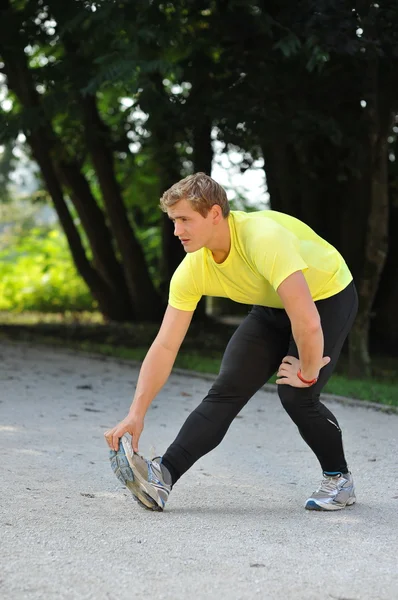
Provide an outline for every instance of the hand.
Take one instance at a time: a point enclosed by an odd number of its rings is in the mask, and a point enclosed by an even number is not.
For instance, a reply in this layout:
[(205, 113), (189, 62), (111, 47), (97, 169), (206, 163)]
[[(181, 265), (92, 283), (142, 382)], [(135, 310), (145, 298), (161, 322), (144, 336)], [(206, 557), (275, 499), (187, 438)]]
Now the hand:
[[(281, 378), (276, 380), (277, 385), (278, 384), (292, 385), (290, 386), (300, 388), (310, 387), (298, 378), (297, 373), (300, 368), (300, 360), (292, 356), (284, 357), (277, 373), (277, 375)], [(320, 369), (327, 365), (331, 361), (330, 357), (322, 357)]]
[(112, 429), (105, 432), (104, 435), (109, 447), (114, 451), (118, 451), (119, 445), (119, 440), (125, 433), (129, 433), (132, 437), (132, 447), (134, 452), (138, 452), (138, 445), (139, 439), (144, 427), (144, 419), (129, 413), (129, 415), (116, 426)]

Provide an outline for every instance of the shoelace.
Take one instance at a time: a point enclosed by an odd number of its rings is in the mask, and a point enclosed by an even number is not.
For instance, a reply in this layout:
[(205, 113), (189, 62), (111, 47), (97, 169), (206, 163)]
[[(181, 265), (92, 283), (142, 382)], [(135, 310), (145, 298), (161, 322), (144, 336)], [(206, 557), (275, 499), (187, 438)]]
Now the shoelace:
[(338, 486), (339, 482), (341, 482), (341, 477), (336, 478), (332, 477), (325, 477), (321, 484), (317, 490), (317, 492), (325, 492), (327, 493), (335, 491)]

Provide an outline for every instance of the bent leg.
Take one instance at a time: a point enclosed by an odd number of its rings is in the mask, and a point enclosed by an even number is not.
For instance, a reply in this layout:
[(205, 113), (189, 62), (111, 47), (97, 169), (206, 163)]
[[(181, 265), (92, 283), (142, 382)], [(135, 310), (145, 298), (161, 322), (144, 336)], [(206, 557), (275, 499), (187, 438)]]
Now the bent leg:
[[(321, 319), (324, 337), (324, 356), (330, 356), (331, 362), (321, 370), (318, 381), (315, 385), (307, 388), (296, 388), (292, 386), (284, 385), (278, 386), (278, 392), (283, 406), (297, 426), (303, 438), (316, 455), (324, 472), (333, 473), (347, 473), (348, 469), (344, 454), (341, 429), (335, 417), (330, 410), (320, 402), (320, 394), (330, 377), (335, 367), (345, 340), (356, 316), (357, 308), (357, 297), (355, 287), (353, 283), (344, 290), (335, 296), (316, 303)], [(287, 355), (298, 356), (297, 346), (291, 338)]]

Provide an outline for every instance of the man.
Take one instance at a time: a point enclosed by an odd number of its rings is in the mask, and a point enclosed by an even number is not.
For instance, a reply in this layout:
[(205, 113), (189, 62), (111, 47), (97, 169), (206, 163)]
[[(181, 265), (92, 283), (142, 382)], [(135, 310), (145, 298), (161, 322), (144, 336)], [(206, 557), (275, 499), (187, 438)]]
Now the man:
[[(180, 240), (187, 254), (173, 275), (170, 287), (169, 302), (161, 327), (142, 365), (133, 402), (127, 417), (104, 435), (111, 450), (111, 465), (119, 480), (128, 487), (137, 501), (150, 510), (162, 510), (174, 484), (196, 461), (220, 443), (233, 420), (248, 401), (276, 371), (279, 396), (285, 409), (297, 426), (301, 435), (319, 460), (323, 473), (322, 485), (306, 500), (305, 507), (311, 510), (339, 510), (355, 502), (354, 484), (344, 456), (341, 431), (336, 418), (320, 401), (320, 393), (331, 375), (357, 311), (357, 296), (350, 272), (340, 253), (305, 224), (290, 216), (274, 211), (243, 212), (231, 211), (224, 189), (210, 177), (202, 173), (196, 173), (175, 184), (161, 198), (161, 208), (174, 223), (174, 233)], [(147, 409), (168, 378), (198, 302), (202, 295), (227, 297), (238, 302), (255, 305), (234, 333), (226, 349), (218, 376), (208, 394), (187, 419), (175, 440), (162, 457), (148, 460), (138, 454), (138, 445)]]

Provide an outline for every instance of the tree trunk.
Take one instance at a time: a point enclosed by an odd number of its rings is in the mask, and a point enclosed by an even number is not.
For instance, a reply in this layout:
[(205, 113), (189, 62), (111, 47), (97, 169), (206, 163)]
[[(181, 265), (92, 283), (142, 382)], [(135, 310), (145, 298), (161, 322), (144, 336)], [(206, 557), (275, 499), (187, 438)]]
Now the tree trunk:
[[(358, 157), (357, 171), (361, 174), (356, 175), (352, 174), (350, 178), (342, 188), (339, 215), (340, 223), (338, 229), (339, 249), (342, 253), (354, 278), (356, 284), (361, 280), (363, 271), (367, 240), (367, 226), (369, 218), (369, 213), (371, 209), (371, 187), (369, 183), (369, 169), (368, 160), (364, 157)], [(363, 147), (366, 147), (366, 138), (363, 142)]]
[(300, 195), (299, 174), (297, 164), (294, 155), (287, 142), (282, 139), (275, 139), (272, 144), (263, 145), (262, 150), (264, 159), (266, 176), (269, 177), (269, 183), (270, 203), (271, 209), (291, 215), (297, 218), (302, 218), (299, 200)]
[(116, 241), (121, 254), (124, 273), (134, 311), (139, 320), (151, 320), (160, 318), (162, 306), (161, 300), (150, 278), (142, 249), (139, 244), (130, 225), (115, 173), (112, 153), (108, 145), (109, 133), (98, 112), (95, 96), (88, 95), (80, 98), (83, 112), (85, 132), (88, 147), (100, 186), (111, 230)]
[(364, 262), (361, 277), (358, 283), (359, 308), (358, 315), (349, 338), (349, 372), (352, 377), (362, 377), (371, 375), (371, 363), (369, 351), (369, 336), (371, 311), (387, 255), (388, 245), (388, 227), (389, 211), (388, 188), (388, 135), (392, 122), (390, 111), (384, 107), (380, 107), (378, 67), (377, 59), (370, 60), (366, 74), (369, 93), (364, 96), (368, 105), (366, 109), (369, 153), (370, 203), (366, 234)]
[(64, 162), (58, 161), (57, 170), (64, 185), (69, 191), (72, 202), (77, 212), (90, 245), (93, 256), (93, 266), (109, 287), (113, 294), (115, 309), (120, 315), (120, 320), (134, 320), (134, 312), (130, 300), (121, 264), (116, 258), (112, 243), (112, 239), (103, 214), (91, 192), (89, 184), (77, 165), (70, 162)]
[(375, 301), (374, 309), (375, 317), (372, 323), (370, 341), (371, 348), (376, 352), (382, 354), (388, 354), (392, 356), (398, 356), (398, 320), (395, 316), (398, 304), (398, 190), (398, 180), (396, 180), (395, 185), (390, 186), (390, 214), (389, 237), (389, 247), (388, 254)]
[(41, 110), (40, 99), (35, 89), (23, 49), (23, 41), (19, 33), (18, 20), (7, 2), (7, 10), (3, 12), (4, 17), (0, 44), (2, 57), (5, 63), (4, 69), (7, 77), (7, 82), (24, 108), (37, 113), (37, 122), (44, 123), (39, 127), (35, 126), (26, 131), (26, 137), (32, 149), (33, 155), (42, 172), (43, 177), (69, 244), (74, 262), (78, 271), (98, 303), (100, 311), (108, 318), (115, 320), (123, 320), (126, 316), (107, 283), (88, 261), (79, 235), (64, 199), (62, 188), (59, 182), (51, 155), (53, 148), (54, 135), (48, 122)]
[[(317, 234), (324, 238), (331, 243), (340, 245), (339, 226), (340, 203), (339, 186), (337, 179), (338, 156), (336, 151), (326, 138), (316, 143), (312, 140), (302, 140), (299, 147), (285, 141), (279, 137), (271, 144), (263, 147), (263, 153), (271, 208), (298, 218), (315, 230)], [(320, 158), (324, 156), (326, 168)]]
[[(117, 261), (113, 263), (109, 252), (106, 260), (100, 261), (101, 269), (106, 272), (107, 278), (113, 272), (122, 287), (122, 291), (128, 294), (135, 318), (143, 320), (157, 320), (161, 314), (161, 300), (150, 278), (143, 251), (135, 236), (129, 221), (119, 185), (116, 178), (113, 156), (113, 142), (108, 128), (102, 120), (98, 109), (95, 95), (82, 95), (80, 88), (81, 82), (74, 81), (76, 95), (82, 109), (84, 128), (87, 145), (101, 190), (106, 212), (109, 220), (109, 225), (122, 259), (122, 265)], [(62, 39), (70, 66), (80, 70), (81, 61), (87, 62), (86, 56), (79, 54), (79, 44), (64, 30)], [(69, 183), (74, 189), (79, 188), (87, 200), (91, 196), (90, 191), (76, 172), (70, 169), (66, 174)], [(100, 222), (98, 218), (94, 220), (101, 225), (104, 233), (105, 222)], [(89, 232), (93, 234), (89, 219), (86, 223)], [(87, 72), (90, 72), (91, 64), (86, 64)], [(106, 234), (105, 241), (111, 237)], [(99, 248), (95, 242), (95, 250)]]
[[(158, 73), (153, 73), (150, 78), (152, 84), (142, 93), (142, 109), (149, 113), (148, 124), (151, 131), (151, 147), (156, 171), (159, 181), (161, 195), (181, 179), (181, 160), (177, 151), (177, 140), (183, 138), (184, 126), (181, 118), (176, 115), (176, 107), (172, 104), (164, 88), (163, 77)], [(185, 256), (185, 252), (180, 241), (174, 234), (174, 226), (167, 214), (161, 212), (161, 252), (159, 264), (159, 270), (161, 275), (160, 290), (163, 298), (167, 302), (170, 281), (176, 269)]]
[(213, 157), (213, 152), (211, 136), (212, 130), (212, 122), (211, 118), (204, 114), (202, 119), (193, 125), (192, 137), (193, 141), (193, 162), (194, 172), (203, 172), (210, 176), (211, 174)]
[(121, 308), (115, 300), (114, 294), (96, 270), (92, 268), (86, 256), (79, 234), (63, 197), (63, 194), (56, 175), (45, 140), (44, 132), (37, 131), (27, 138), (33, 152), (34, 157), (40, 168), (48, 190), (53, 202), (62, 227), (66, 235), (73, 259), (79, 272), (88, 286), (94, 297), (97, 301), (101, 312), (108, 318), (115, 321), (124, 320), (126, 316), (121, 310)]

